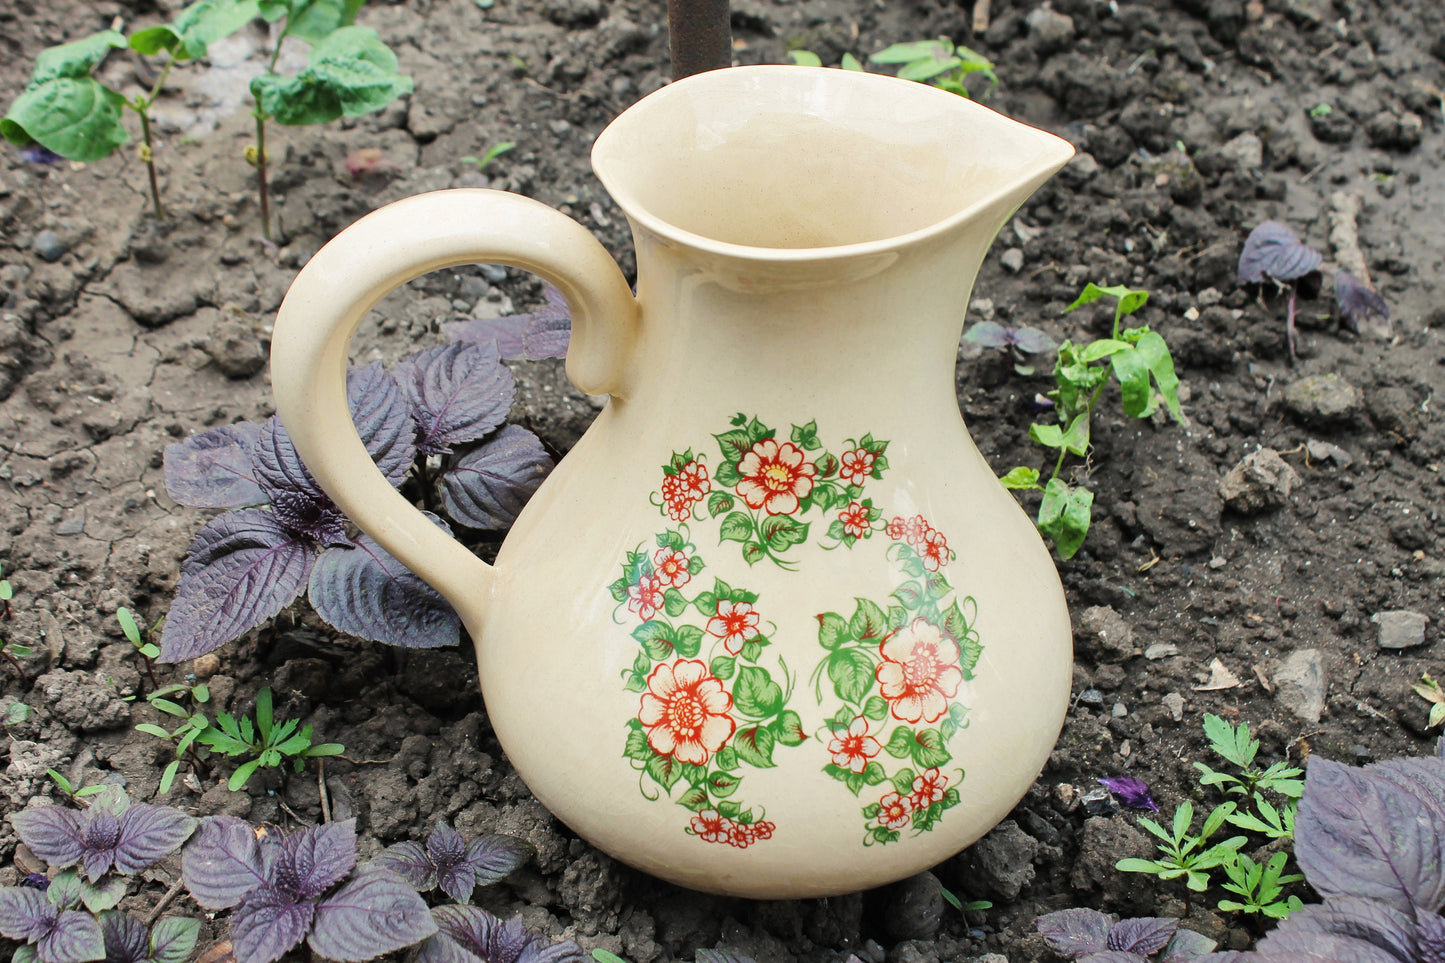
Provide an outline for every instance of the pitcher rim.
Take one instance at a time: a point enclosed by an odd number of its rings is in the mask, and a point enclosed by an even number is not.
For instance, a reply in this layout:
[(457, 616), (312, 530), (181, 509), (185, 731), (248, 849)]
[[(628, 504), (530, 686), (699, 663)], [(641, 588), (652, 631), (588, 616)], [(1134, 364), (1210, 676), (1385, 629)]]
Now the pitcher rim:
[[(626, 217), (659, 237), (703, 252), (741, 259), (776, 263), (803, 262), (874, 255), (893, 251), (941, 236), (973, 218), (1003, 197), (1019, 193), (1019, 204), (1074, 157), (1077, 149), (1061, 136), (1005, 115), (973, 100), (916, 81), (904, 80), (888, 75), (831, 68), (773, 64), (729, 67), (697, 74), (669, 83), (635, 102), (610, 122), (594, 141), (590, 156), (593, 171)], [(690, 87), (718, 83), (721, 75), (741, 72), (758, 75), (787, 73), (794, 77), (805, 71), (843, 79), (831, 82), (906, 86), (914, 96), (945, 98), (951, 109), (989, 117), (990, 122), (1004, 122), (1027, 130), (1038, 145), (1038, 155), (1020, 166), (1019, 174), (997, 189), (922, 228), (878, 239), (837, 245), (802, 247), (767, 247), (723, 241), (679, 227), (655, 215), (631, 192), (621, 188), (616, 177), (609, 173), (607, 160), (601, 157), (619, 120), (649, 101), (674, 95)]]

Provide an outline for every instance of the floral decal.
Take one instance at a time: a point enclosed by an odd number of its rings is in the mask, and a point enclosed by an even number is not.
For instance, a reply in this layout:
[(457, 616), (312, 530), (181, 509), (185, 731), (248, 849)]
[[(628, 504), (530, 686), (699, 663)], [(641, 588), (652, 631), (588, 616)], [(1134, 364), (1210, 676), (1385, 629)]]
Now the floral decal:
[[(682, 831), (702, 842), (744, 848), (770, 840), (778, 829), (760, 806), (742, 801), (747, 771), (776, 766), (775, 755), (817, 741), (824, 771), (863, 800), (864, 845), (884, 844), (927, 831), (958, 801), (962, 769), (950, 768), (949, 740), (967, 725), (967, 709), (958, 702), (982, 652), (973, 625), (973, 599), (957, 595), (943, 575), (954, 554), (944, 536), (921, 515), (885, 517), (865, 488), (888, 470), (887, 443), (868, 435), (847, 439), (836, 456), (820, 443), (815, 422), (792, 426), (786, 441), (756, 418), (739, 413), (728, 430), (715, 435), (718, 460), (690, 448), (673, 454), (651, 499), (665, 521), (653, 545), (627, 552), (620, 576), (609, 586), (618, 623), (628, 624), (639, 649), (622, 682), (637, 698), (635, 715), (628, 719), (623, 755), (638, 773), (640, 791), (649, 799), (667, 799), (693, 812)], [(877, 536), (887, 563), (900, 574), (886, 605), (859, 598), (849, 619), (830, 611), (817, 616), (823, 656), (810, 678), (818, 706), (834, 713), (816, 733), (807, 732), (793, 707), (795, 678), (772, 644), (777, 628), (757, 593), (714, 577), (708, 586), (693, 530), (707, 528), (719, 547), (734, 541), (750, 566), (766, 560), (787, 571), (797, 567), (794, 549), (812, 538), (821, 549), (852, 548)]]

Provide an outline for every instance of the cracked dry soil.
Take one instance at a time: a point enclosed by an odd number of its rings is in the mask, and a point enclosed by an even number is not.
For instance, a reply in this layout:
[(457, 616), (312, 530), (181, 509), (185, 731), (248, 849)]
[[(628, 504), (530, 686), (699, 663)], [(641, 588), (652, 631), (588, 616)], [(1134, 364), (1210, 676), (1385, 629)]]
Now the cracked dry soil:
[[(349, 750), (324, 770), (335, 811), (358, 814), (366, 852), (451, 819), (463, 833), (513, 832), (536, 845), (535, 861), (482, 898), (490, 909), (645, 963), (724, 943), (765, 963), (796, 960), (937, 963), (1000, 953), (1013, 963), (1051, 959), (1031, 928), (1038, 913), (1075, 904), (1134, 914), (1180, 914), (1179, 892), (1112, 871), (1114, 861), (1149, 849), (1132, 814), (1080, 803), (1100, 775), (1142, 776), (1166, 810), (1199, 792), (1190, 762), (1206, 758), (1199, 722), (1206, 711), (1254, 726), (1267, 758), (1323, 756), (1352, 763), (1431, 750), (1426, 706), (1408, 688), (1423, 672), (1442, 674), (1444, 435), (1437, 413), (1445, 353), (1445, 11), (1433, 0), (1052, 0), (994, 0), (988, 29), (974, 34), (972, 5), (952, 0), (735, 0), (732, 15), (739, 63), (785, 62), (788, 47), (808, 47), (829, 63), (895, 42), (947, 34), (994, 59), (1003, 83), (989, 105), (1069, 138), (1082, 153), (1005, 227), (979, 279), (969, 317), (1040, 326), (1056, 338), (1100, 336), (1105, 313), (1061, 313), (1086, 280), (1148, 288), (1143, 319), (1173, 345), (1190, 424), (1136, 423), (1106, 409), (1095, 425), (1091, 460), (1073, 474), (1096, 491), (1095, 526), (1081, 555), (1060, 565), (1076, 624), (1075, 704), (1049, 766), (1009, 820), (970, 851), (905, 884), (829, 900), (759, 904), (692, 894), (636, 874), (574, 838), (534, 801), (500, 755), (478, 696), (470, 652), (395, 652), (337, 637), (302, 607), (204, 661), (174, 671), (208, 677), (216, 710), (249, 711), (260, 685), (276, 690), (279, 710)], [(121, 781), (139, 798), (154, 796), (167, 748), (131, 727), (149, 719), (137, 662), (114, 620), (121, 604), (153, 621), (166, 613), (186, 545), (206, 518), (167, 499), (160, 472), (165, 445), (210, 426), (271, 414), (264, 365), (269, 321), (297, 267), (327, 238), (371, 208), (421, 190), (486, 184), (531, 195), (582, 220), (632, 272), (626, 224), (586, 167), (589, 142), (614, 115), (667, 77), (663, 0), (377, 1), (360, 15), (397, 50), (416, 93), (380, 113), (327, 128), (275, 131), (278, 247), (258, 243), (241, 91), (266, 38), (244, 33), (180, 75), (158, 110), (168, 222), (148, 219), (143, 168), (131, 151), (88, 166), (29, 164), (11, 149), (0, 159), (0, 560), (17, 596), (3, 635), (36, 648), (22, 680), (6, 669), (0, 717), (17, 701), (34, 711), (12, 725), (0, 792), (4, 811), (55, 793), (47, 767), (80, 782)], [(1286, 359), (1282, 304), (1235, 288), (1234, 263), (1247, 229), (1269, 216), (1284, 220), (1336, 262), (1363, 264), (1392, 307), (1388, 335), (1343, 333), (1323, 300), (1304, 304), (1299, 362)], [(387, 299), (358, 339), (356, 360), (392, 359), (436, 338), (439, 323), (537, 305), (539, 282), (516, 272), (474, 266), (430, 275)], [(160, 22), (180, 7), (172, 0), (0, 4), (0, 95), (13, 100), (40, 49), (110, 25)], [(961, 347), (957, 394), (970, 430), (997, 471), (1044, 459), (1025, 439), (1032, 399), (1048, 382), (1014, 375), (1001, 357)], [(200, 814), (225, 812), (288, 826), (321, 818), (315, 771), (228, 794), (218, 774), (177, 782), (165, 800)], [(597, 411), (550, 362), (520, 367), (517, 419), (565, 452)], [(1235, 948), (1252, 934), (1197, 900), (1190, 925)], [(507, 139), (519, 145), (480, 174), (459, 159)], [(939, 881), (962, 897), (993, 900), (993, 909), (961, 915), (942, 905)], [(14, 833), (0, 822), (0, 884), (13, 882)], [(137, 85), (135, 62), (117, 56), (102, 68), (115, 83)], [(139, 907), (155, 900), (169, 880), (166, 868), (129, 898)], [(374, 147), (382, 160), (356, 176), (347, 156)]]

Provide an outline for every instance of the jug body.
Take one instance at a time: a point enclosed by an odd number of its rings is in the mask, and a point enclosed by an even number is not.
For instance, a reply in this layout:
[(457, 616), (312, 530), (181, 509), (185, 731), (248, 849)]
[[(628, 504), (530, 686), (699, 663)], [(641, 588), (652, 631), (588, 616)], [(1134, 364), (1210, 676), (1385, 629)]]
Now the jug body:
[[(733, 68), (679, 81), (624, 113), (597, 141), (594, 165), (633, 225), (639, 275), (634, 303), (619, 278), (571, 284), (578, 270), (559, 242), (533, 243), (524, 257), (496, 239), (415, 253), (410, 235), (401, 237), (409, 276), (468, 256), (529, 266), (562, 285), (575, 311), (569, 373), (587, 389), (613, 395), (585, 435), (532, 498), (488, 570), (415, 523), (388, 494), (357, 489), (354, 473), (332, 464), (331, 442), (305, 425), (318, 404), (303, 394), (345, 359), (334, 338), (307, 356), (287, 316), (319, 309), (333, 272), (362, 270), (323, 248), (313, 269), (317, 280), (283, 306), (273, 364), (279, 409), (308, 465), (343, 509), (455, 604), (477, 643), (478, 665), (489, 719), (515, 768), (542, 803), (574, 830), (624, 862), (690, 888), (758, 898), (820, 897), (886, 883), (954, 855), (995, 825), (1024, 794), (1050, 753), (1067, 705), (1072, 657), (1068, 609), (1047, 551), (1026, 515), (994, 478), (959, 417), (953, 360), (974, 275), (995, 233), (1019, 203), (1073, 153), (1063, 142), (951, 95), (884, 77), (800, 68)], [(458, 196), (414, 209), (448, 224), (475, 201)], [(353, 326), (392, 281), (373, 281), (337, 327)], [(364, 239), (445, 231), (437, 226), (367, 228)], [(597, 317), (624, 317), (599, 338)]]

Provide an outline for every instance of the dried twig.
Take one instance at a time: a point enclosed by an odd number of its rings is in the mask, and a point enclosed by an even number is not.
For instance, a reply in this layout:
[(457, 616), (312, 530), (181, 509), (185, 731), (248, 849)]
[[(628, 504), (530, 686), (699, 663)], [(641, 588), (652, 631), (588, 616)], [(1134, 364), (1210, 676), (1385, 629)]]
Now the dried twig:
[(990, 0), (975, 0), (972, 21), (972, 30), (975, 35), (982, 34), (988, 30), (990, 23)]
[(161, 914), (167, 906), (180, 892), (184, 885), (183, 879), (178, 877), (152, 909), (145, 919), (144, 924), (147, 928), (151, 927), (159, 918)]
[(323, 759), (317, 759), (318, 771), (318, 787), (323, 819), (323, 823), (330, 823), (332, 819), (329, 796), (326, 784)]

